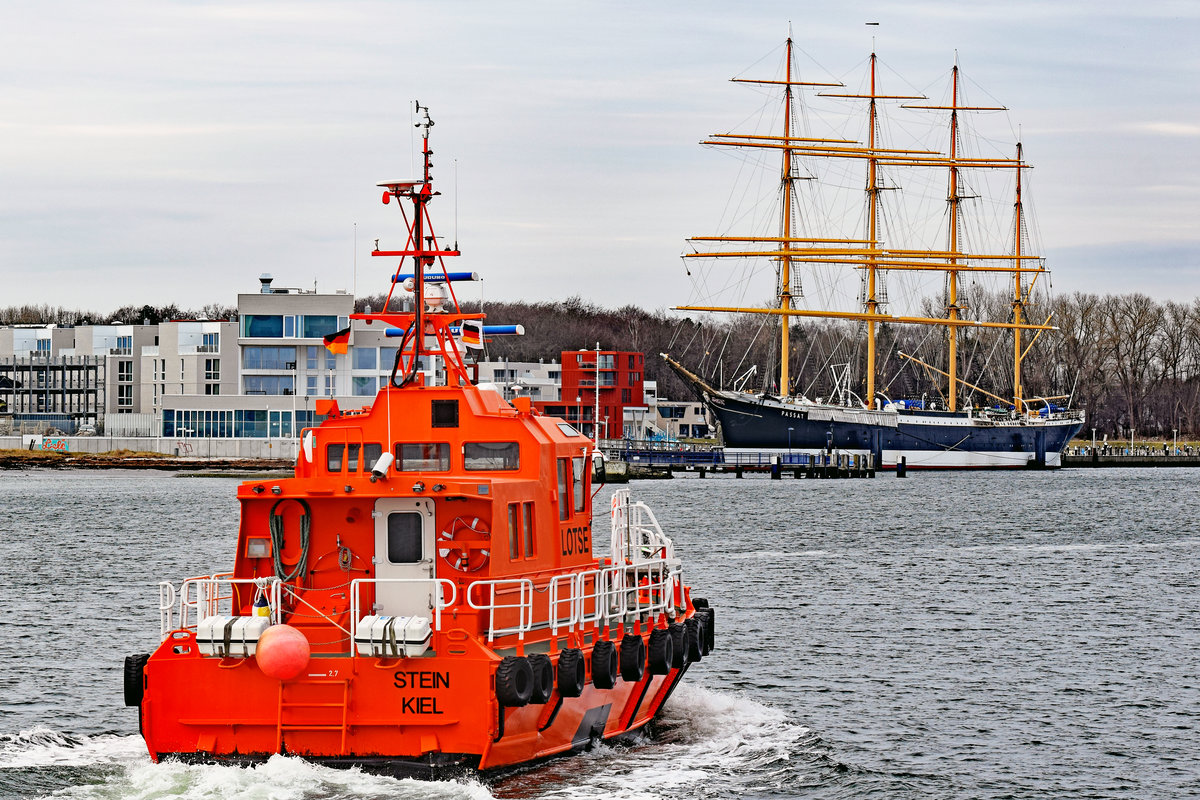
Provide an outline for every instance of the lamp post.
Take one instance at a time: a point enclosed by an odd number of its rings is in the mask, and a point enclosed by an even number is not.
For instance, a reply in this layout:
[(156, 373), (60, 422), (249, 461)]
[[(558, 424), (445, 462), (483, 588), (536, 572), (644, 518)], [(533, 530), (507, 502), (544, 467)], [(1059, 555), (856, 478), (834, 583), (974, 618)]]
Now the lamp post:
[(1177, 450), (1177, 429), (1173, 429), (1173, 438), (1172, 455), (1176, 454)]
[(792, 437), (793, 427), (788, 427), (788, 463), (791, 463), (792, 457), (791, 459), (792, 443), (791, 445)]

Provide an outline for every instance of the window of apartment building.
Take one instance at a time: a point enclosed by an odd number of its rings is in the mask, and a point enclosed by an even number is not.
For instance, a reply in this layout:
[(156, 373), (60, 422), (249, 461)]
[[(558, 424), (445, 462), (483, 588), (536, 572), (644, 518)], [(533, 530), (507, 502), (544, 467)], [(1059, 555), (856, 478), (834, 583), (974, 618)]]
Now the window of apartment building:
[(216, 381), (220, 379), (220, 359), (210, 358), (205, 358), (205, 379), (211, 381)]
[(296, 354), (296, 347), (270, 346), (248, 346), (243, 348), (243, 368), (248, 369), (261, 369), (290, 370), (295, 368)]
[(220, 395), (220, 383), (210, 383), (205, 385), (205, 395)]
[(220, 346), (219, 332), (217, 333), (206, 333), (202, 334), (202, 352), (219, 352)]
[(36, 339), (36, 355), (48, 355), (51, 349), (50, 345), (51, 345), (50, 339)]
[[(309, 371), (321, 368), (330, 369), (336, 369), (336, 355), (323, 346), (308, 346), (306, 356), (306, 366)], [(324, 359), (319, 358), (324, 353)]]
[(631, 403), (631, 393), (630, 389), (624, 388), (621, 391), (622, 399), (622, 403), (627, 404)]
[(133, 389), (132, 385), (126, 384), (124, 385), (118, 385), (117, 390), (118, 408), (123, 407), (128, 408), (132, 407)]
[(132, 361), (123, 360), (117, 362), (117, 378), (118, 382), (132, 382), (133, 378), (133, 365)]
[(377, 391), (377, 379), (375, 376), (365, 377), (354, 376), (352, 380), (352, 391), (355, 396), (374, 396)]
[(397, 348), (393, 347), (381, 347), (379, 350), (379, 369), (390, 374), (390, 372), (395, 364)]
[(334, 376), (325, 376), (323, 383), (324, 387), (322, 391), (319, 384), (321, 380), (319, 376), (308, 375), (306, 379), (306, 394), (310, 396), (317, 396), (321, 395), (332, 396), (335, 383)]
[(353, 369), (374, 370), (377, 368), (376, 349), (372, 347), (356, 347), (352, 349), (353, 357)]
[(334, 333), (339, 329), (338, 325), (339, 319), (336, 315), (305, 315), (302, 319), (302, 338), (319, 338)]
[(243, 336), (249, 338), (282, 338), (284, 329), (282, 315), (244, 315), (241, 319)]
[(259, 395), (290, 395), (294, 393), (294, 377), (289, 375), (284, 376), (276, 375), (269, 375), (265, 376), (244, 376), (244, 390), (246, 394)]
[(119, 354), (127, 355), (132, 353), (132, 336), (118, 336), (116, 340), (116, 349)]

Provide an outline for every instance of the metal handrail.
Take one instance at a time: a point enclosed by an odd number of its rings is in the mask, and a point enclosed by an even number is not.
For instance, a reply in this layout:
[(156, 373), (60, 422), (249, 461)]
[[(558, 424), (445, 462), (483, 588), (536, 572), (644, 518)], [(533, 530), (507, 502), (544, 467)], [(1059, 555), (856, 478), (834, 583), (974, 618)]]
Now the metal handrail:
[[(232, 616), (233, 585), (253, 586), (269, 591), (268, 602), (271, 610), (270, 619), (273, 624), (280, 622), (280, 595), (282, 582), (276, 577), (235, 579), (231, 577), (232, 573), (220, 573), (209, 576), (185, 579), (178, 593), (179, 609), (179, 625), (173, 628), (170, 612), (163, 617), (162, 608), (164, 597), (167, 592), (164, 586), (168, 587), (171, 601), (175, 599), (174, 586), (165, 581), (160, 583), (160, 623), (163, 639), (172, 629), (193, 630), (204, 617), (217, 615), (222, 601), (229, 601)], [(195, 611), (196, 623), (192, 623), (190, 611)], [(220, 593), (223, 585), (228, 586), (228, 593)], [(196, 596), (192, 600), (193, 589)]]
[(631, 563), (635, 564), (651, 562), (659, 558), (674, 562), (673, 542), (663, 532), (651, 509), (643, 502), (630, 502), (628, 489), (615, 491), (612, 497), (611, 526), (611, 555), (613, 564)]
[(173, 625), (173, 613), (176, 600), (176, 592), (174, 586), (168, 581), (162, 581), (158, 583), (159, 593), (160, 638), (165, 639), (168, 633), (175, 629)]
[[(519, 640), (524, 640), (524, 634), (533, 627), (533, 581), (528, 578), (515, 578), (511, 579), (500, 579), (472, 582), (468, 587), (465, 600), (472, 609), (489, 612), (488, 635), (488, 643), (493, 643), (497, 635), (508, 635), (516, 633)], [(500, 609), (509, 609), (514, 608), (518, 610), (518, 625), (514, 628), (495, 628), (495, 612)], [(496, 588), (504, 585), (514, 585), (519, 587), (519, 600), (515, 603), (496, 603)], [(477, 587), (490, 587), (490, 601), (485, 604), (476, 604), (472, 596)]]
[[(441, 631), (441, 615), (443, 610), (457, 603), (457, 586), (452, 580), (437, 578), (359, 578), (351, 581), (350, 635), (352, 643), (355, 639), (358, 624), (362, 617), (359, 590), (364, 585), (374, 585), (382, 583), (395, 584), (434, 584), (437, 590), (433, 595), (433, 630)], [(446, 599), (448, 589), (449, 600)]]
[[(552, 635), (557, 636), (559, 628), (565, 626), (570, 632), (574, 632), (580, 621), (582, 608), (578, 601), (577, 583), (581, 573), (570, 573), (552, 576), (548, 588), (549, 592), (548, 611), (549, 621)], [(564, 620), (558, 613), (558, 607), (566, 602), (568, 614)], [(560, 598), (560, 586), (565, 584), (570, 592), (565, 599)]]

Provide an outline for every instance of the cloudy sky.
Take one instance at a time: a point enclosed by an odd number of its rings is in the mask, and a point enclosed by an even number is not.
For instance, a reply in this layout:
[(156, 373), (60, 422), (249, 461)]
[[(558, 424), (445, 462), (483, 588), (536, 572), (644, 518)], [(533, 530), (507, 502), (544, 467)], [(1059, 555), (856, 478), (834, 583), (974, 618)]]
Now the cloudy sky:
[(389, 266), (367, 255), (375, 238), (399, 248), (403, 232), (394, 206), (382, 207), (375, 183), (411, 173), (413, 99), (433, 109), (438, 232), (460, 242), (460, 266), (484, 273), (487, 298), (551, 300), (578, 294), (608, 307), (632, 303), (656, 309), (688, 301), (691, 291), (679, 256), (687, 236), (712, 232), (728, 200), (729, 161), (696, 143), (705, 135), (734, 128), (762, 103), (729, 77), (773, 73), (790, 26), (805, 66), (851, 82), (860, 80), (872, 42), (886, 65), (916, 89), (937, 85), (956, 58), (975, 83), (1009, 107), (1032, 163), (1041, 238), (1057, 291), (1144, 292), (1161, 299), (1200, 296), (1200, 4), (1189, 2), (770, 2), (685, 1), (589, 2), (430, 0), (423, 2), (46, 2), (6, 2), (0, 36), (0, 305), (46, 303), (107, 311), (128, 303), (231, 304), (269, 271), (280, 285), (380, 292)]

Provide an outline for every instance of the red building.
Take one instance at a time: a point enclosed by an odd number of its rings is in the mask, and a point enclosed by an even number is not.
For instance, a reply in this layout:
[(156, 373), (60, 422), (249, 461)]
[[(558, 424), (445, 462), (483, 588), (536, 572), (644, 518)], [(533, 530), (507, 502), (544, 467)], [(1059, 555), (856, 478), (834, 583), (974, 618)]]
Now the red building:
[(639, 352), (581, 350), (561, 352), (561, 400), (535, 403), (538, 408), (546, 413), (564, 418), (587, 436), (595, 438), (598, 421), (600, 438), (621, 438), (623, 434), (625, 408), (644, 407), (643, 385), (644, 354)]

